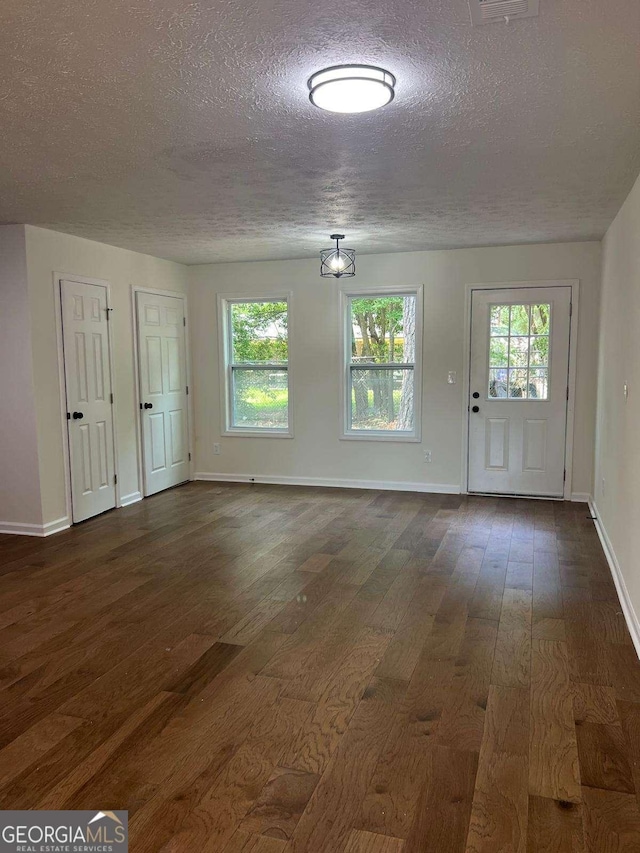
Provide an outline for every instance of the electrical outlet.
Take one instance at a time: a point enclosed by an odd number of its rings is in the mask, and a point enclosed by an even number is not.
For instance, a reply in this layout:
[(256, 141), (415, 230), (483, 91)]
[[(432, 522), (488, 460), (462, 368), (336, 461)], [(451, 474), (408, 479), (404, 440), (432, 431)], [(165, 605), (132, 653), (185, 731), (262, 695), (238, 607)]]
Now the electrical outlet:
[(432, 452), (429, 450), (425, 451), (424, 452), (424, 462), (427, 463), (431, 463), (432, 461)]
[(220, 443), (214, 443), (213, 446), (213, 451), (214, 455), (220, 455), (221, 453), (221, 447)]

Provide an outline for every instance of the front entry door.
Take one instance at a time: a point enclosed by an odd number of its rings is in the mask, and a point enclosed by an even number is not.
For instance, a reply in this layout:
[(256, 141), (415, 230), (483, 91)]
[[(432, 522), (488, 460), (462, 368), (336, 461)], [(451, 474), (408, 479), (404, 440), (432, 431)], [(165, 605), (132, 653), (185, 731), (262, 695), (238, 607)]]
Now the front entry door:
[(472, 296), (469, 419), (469, 492), (534, 496), (562, 497), (564, 492), (571, 301), (571, 287), (563, 287), (474, 290)]
[(79, 522), (116, 506), (112, 394), (109, 351), (107, 289), (103, 286), (73, 281), (61, 280), (61, 294), (64, 357), (73, 523)]
[(136, 292), (139, 357), (139, 380), (143, 446), (144, 492), (146, 496), (189, 480), (187, 393), (184, 308), (183, 298)]

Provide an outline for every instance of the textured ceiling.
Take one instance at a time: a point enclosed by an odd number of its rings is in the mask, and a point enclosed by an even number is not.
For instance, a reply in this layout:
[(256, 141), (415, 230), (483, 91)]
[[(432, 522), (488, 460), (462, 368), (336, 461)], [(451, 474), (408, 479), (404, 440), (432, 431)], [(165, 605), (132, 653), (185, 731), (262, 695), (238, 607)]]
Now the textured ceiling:
[[(324, 0), (199, 0), (1, 0), (0, 13), (0, 222), (28, 222), (187, 263), (314, 256), (332, 231), (345, 231), (348, 245), (369, 252), (601, 238), (640, 169), (640, 0), (540, 0), (540, 18), (471, 28), (467, 0)], [(355, 61), (384, 65), (399, 78), (394, 103), (378, 112), (356, 116), (332, 115), (310, 106), (305, 83), (311, 72), (327, 65)]]

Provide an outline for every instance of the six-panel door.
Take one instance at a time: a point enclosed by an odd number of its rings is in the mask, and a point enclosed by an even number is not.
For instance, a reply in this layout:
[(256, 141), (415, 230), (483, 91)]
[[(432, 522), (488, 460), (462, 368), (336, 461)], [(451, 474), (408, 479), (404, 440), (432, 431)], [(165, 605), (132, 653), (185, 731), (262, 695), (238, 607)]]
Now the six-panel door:
[(571, 299), (571, 287), (524, 288), (474, 290), (472, 296), (469, 417), (469, 492), (562, 497), (564, 489)]
[(116, 506), (114, 458), (112, 392), (109, 351), (107, 307), (107, 292), (105, 286), (62, 280), (61, 287), (65, 379), (68, 416), (67, 420), (70, 455), (70, 472), (73, 522), (79, 522)]
[(144, 481), (144, 494), (149, 495), (189, 480), (186, 358), (183, 302), (181, 298), (136, 292), (139, 357), (139, 379), (142, 425)]

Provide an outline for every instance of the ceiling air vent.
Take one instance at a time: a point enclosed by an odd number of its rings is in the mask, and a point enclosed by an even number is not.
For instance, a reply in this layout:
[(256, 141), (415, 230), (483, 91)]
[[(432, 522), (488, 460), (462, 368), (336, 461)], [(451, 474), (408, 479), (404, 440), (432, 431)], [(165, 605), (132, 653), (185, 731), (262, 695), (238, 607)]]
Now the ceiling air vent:
[(477, 26), (489, 23), (508, 21), (537, 16), (539, 12), (539, 0), (469, 0), (472, 23)]

